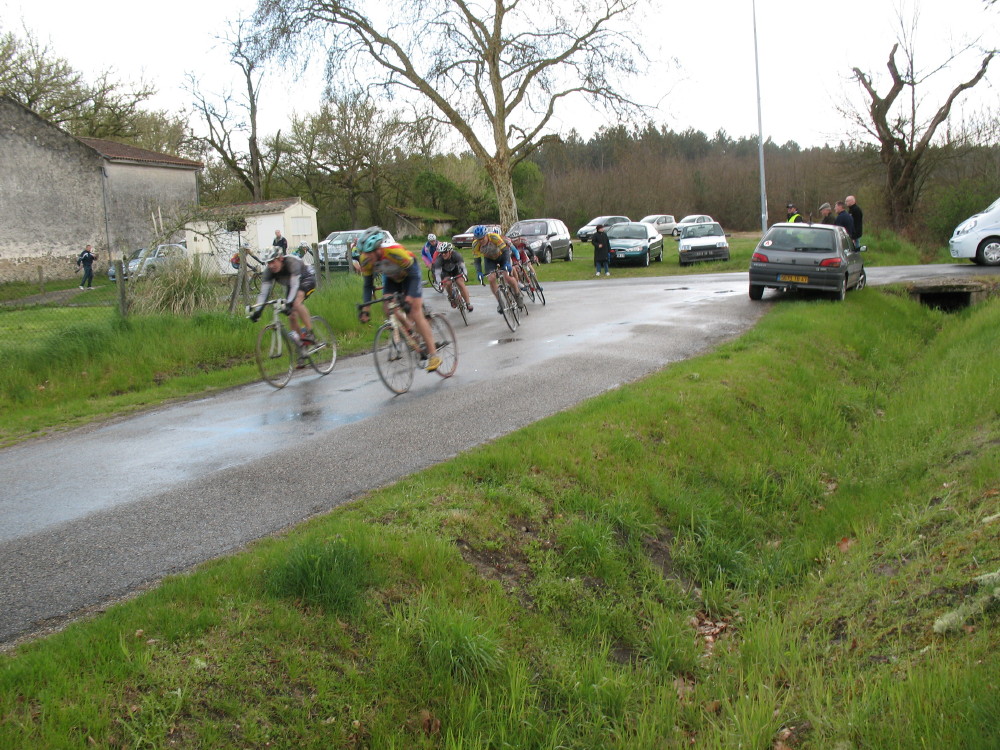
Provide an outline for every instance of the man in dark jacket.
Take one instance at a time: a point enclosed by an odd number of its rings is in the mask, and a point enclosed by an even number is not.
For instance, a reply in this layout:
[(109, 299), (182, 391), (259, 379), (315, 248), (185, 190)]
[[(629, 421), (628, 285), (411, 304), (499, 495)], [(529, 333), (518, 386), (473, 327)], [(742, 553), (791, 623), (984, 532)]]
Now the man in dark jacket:
[(836, 209), (837, 215), (834, 221), (835, 225), (844, 227), (850, 237), (854, 238), (855, 227), (851, 216), (847, 209), (844, 201), (836, 201)]
[(594, 245), (595, 276), (600, 276), (601, 269), (604, 269), (606, 276), (610, 276), (609, 266), (610, 252), (610, 243), (606, 233), (604, 225), (597, 225), (594, 233), (591, 238), (591, 241)]
[(834, 218), (832, 214), (832, 208), (829, 202), (825, 202), (818, 208), (821, 218), (820, 223), (825, 224), (834, 224)]
[(287, 254), (287, 245), (288, 247), (287, 239), (282, 236), (281, 230), (275, 230), (275, 237), (272, 243), (272, 246), (280, 248), (281, 252), (283, 255)]
[(860, 239), (863, 233), (863, 212), (856, 202), (855, 196), (849, 194), (845, 200), (845, 204), (854, 224), (854, 233), (851, 238), (854, 239), (856, 247), (860, 247)]
[(97, 254), (93, 252), (92, 247), (89, 243), (79, 255), (77, 259), (77, 269), (83, 269), (83, 275), (79, 289), (88, 289), (92, 288), (93, 272), (93, 264), (97, 258)]
[(787, 215), (786, 222), (801, 222), (802, 218), (798, 211), (793, 203), (788, 203), (786, 207)]

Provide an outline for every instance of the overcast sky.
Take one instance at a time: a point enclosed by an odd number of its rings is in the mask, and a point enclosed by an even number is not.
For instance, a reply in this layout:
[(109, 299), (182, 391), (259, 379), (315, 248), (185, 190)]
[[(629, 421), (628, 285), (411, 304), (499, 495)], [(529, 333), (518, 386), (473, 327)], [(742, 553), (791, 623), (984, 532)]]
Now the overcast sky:
[[(953, 48), (979, 37), (981, 46), (1000, 47), (1000, 7), (986, 8), (983, 0), (882, 0), (827, 2), (757, 0), (756, 10), (764, 136), (780, 143), (793, 140), (804, 146), (844, 141), (850, 129), (835, 109), (849, 94), (859, 101), (849, 77), (854, 65), (884, 78), (885, 64), (898, 32), (897, 9), (919, 7), (918, 64), (939, 65)], [(138, 4), (131, 0), (104, 0), (91, 4), (65, 0), (0, 0), (3, 30), (18, 32), (23, 24), (77, 68), (88, 74), (111, 67), (119, 79), (130, 80), (143, 76), (156, 84), (160, 92), (153, 104), (158, 108), (185, 109), (191, 98), (181, 89), (186, 71), (194, 72), (213, 91), (221, 91), (237, 72), (214, 37), (224, 33), (227, 20), (254, 12), (255, 0), (176, 0), (162, 4)], [(679, 131), (690, 127), (712, 134), (721, 128), (732, 136), (757, 136), (757, 105), (751, 0), (704, 0), (700, 2), (654, 1), (633, 38), (647, 48), (654, 61), (647, 77), (631, 84), (645, 101), (657, 105), (653, 121)], [(267, 79), (263, 98), (264, 130), (272, 133), (290, 113), (315, 111), (322, 86), (319, 69), (307, 79), (297, 82), (284, 75)], [(999, 60), (987, 78), (956, 112), (998, 107)], [(555, 124), (566, 132), (573, 126), (586, 137), (608, 121), (602, 116), (576, 107)], [(949, 92), (956, 82), (972, 77), (982, 57), (973, 53), (962, 64), (937, 76)]]

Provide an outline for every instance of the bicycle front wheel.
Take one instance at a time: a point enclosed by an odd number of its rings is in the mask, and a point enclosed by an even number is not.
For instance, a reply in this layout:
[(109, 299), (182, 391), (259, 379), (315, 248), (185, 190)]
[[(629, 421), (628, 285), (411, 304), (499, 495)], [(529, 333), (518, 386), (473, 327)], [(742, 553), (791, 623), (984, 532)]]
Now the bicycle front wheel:
[(500, 279), (498, 285), (498, 289), (501, 312), (508, 327), (512, 332), (516, 330), (518, 323), (516, 308), (516, 304), (511, 291), (504, 280)]
[(377, 372), (384, 385), (395, 394), (402, 394), (409, 390), (412, 383), (416, 366), (416, 354), (407, 344), (405, 340), (390, 323), (385, 323), (376, 332), (373, 347), (373, 353)]
[(296, 347), (286, 335), (283, 329), (273, 322), (260, 330), (257, 341), (255, 353), (257, 362), (262, 378), (273, 387), (278, 388), (284, 387), (290, 379), (294, 370), (296, 362)]
[(316, 343), (309, 347), (305, 353), (312, 368), (321, 375), (329, 374), (335, 366), (337, 358), (337, 345), (335, 335), (331, 325), (324, 318), (313, 315), (311, 319), (313, 335)]
[(439, 283), (436, 278), (432, 268), (427, 268), (426, 273), (427, 279), (429, 284), (436, 292), (441, 293), (443, 292), (443, 284)]
[(536, 300), (535, 291), (528, 274), (523, 265), (519, 267), (518, 276), (518, 282), (523, 294), (527, 294), (533, 303)]
[(435, 343), (437, 356), (441, 359), (441, 363), (436, 371), (439, 376), (446, 378), (451, 377), (457, 368), (458, 356), (458, 350), (456, 336), (453, 328), (444, 315), (435, 313), (428, 320)]

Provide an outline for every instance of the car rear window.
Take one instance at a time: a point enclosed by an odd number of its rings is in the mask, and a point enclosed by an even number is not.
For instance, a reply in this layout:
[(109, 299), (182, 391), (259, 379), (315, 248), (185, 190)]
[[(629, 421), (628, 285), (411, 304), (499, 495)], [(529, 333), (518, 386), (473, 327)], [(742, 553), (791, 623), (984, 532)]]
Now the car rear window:
[(637, 226), (630, 224), (618, 224), (609, 229), (607, 233), (609, 238), (626, 239), (647, 239), (647, 234), (644, 226)]
[(543, 222), (523, 222), (515, 225), (510, 231), (511, 234), (530, 235), (538, 235), (546, 233), (546, 224)]
[(766, 247), (781, 250), (809, 252), (831, 252), (836, 250), (835, 242), (836, 236), (834, 232), (821, 229), (780, 227), (769, 230), (762, 243)]
[(698, 224), (683, 228), (681, 235), (682, 238), (690, 238), (712, 236), (723, 236), (724, 232), (719, 224)]

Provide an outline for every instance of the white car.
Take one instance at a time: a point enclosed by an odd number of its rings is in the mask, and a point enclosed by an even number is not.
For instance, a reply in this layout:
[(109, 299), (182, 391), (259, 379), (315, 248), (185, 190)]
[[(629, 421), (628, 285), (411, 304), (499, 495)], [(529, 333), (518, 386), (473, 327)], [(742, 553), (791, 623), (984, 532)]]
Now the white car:
[(329, 270), (337, 268), (346, 268), (350, 266), (352, 245), (365, 230), (348, 230), (344, 231), (333, 232), (317, 245), (317, 252), (318, 264), (322, 264)]
[(689, 215), (686, 216), (676, 223), (676, 233), (679, 235), (682, 230), (686, 227), (698, 224), (713, 223), (714, 219), (710, 216), (706, 215)]
[(663, 236), (672, 235), (676, 236), (679, 232), (673, 215), (649, 215), (640, 220), (640, 222), (650, 224)]
[(685, 266), (698, 261), (717, 260), (730, 261), (730, 249), (726, 235), (721, 226), (716, 222), (689, 225), (684, 228), (679, 237), (678, 249), (680, 266)]
[(950, 255), (954, 258), (968, 258), (978, 265), (991, 266), (1000, 265), (1000, 199), (996, 199), (988, 208), (964, 221), (956, 228), (949, 242)]

